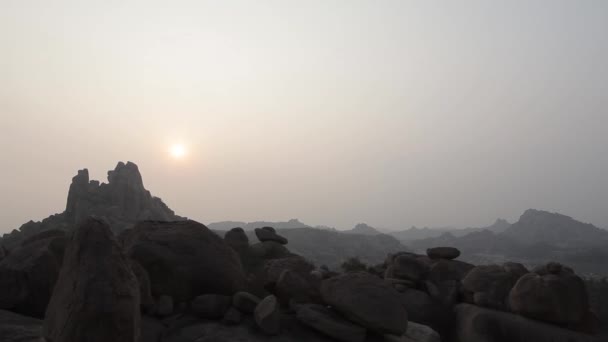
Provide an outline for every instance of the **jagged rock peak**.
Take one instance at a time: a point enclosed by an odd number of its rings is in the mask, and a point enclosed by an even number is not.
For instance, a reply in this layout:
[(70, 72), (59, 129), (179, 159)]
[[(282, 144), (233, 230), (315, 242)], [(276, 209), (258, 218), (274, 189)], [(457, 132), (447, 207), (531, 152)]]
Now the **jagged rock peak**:
[(69, 222), (76, 224), (90, 215), (96, 215), (107, 218), (112, 222), (116, 221), (130, 223), (142, 220), (180, 220), (160, 199), (152, 196), (149, 191), (145, 189), (140, 171), (137, 165), (132, 162), (119, 162), (114, 170), (108, 171), (108, 183), (100, 185), (99, 181), (89, 180), (89, 174), (87, 169), (79, 170), (77, 175), (73, 178), (70, 186), (66, 208), (66, 217)]

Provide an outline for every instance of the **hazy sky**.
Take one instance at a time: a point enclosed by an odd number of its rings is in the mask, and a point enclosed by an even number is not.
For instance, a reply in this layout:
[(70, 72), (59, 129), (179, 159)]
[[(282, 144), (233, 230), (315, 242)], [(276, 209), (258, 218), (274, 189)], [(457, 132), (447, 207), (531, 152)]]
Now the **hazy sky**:
[[(608, 1), (523, 0), (519, 1), (325, 1), (58, 1), (0, 0), (0, 232), (10, 230), (31, 219), (40, 219), (64, 209), (70, 180), (79, 168), (89, 167), (92, 178), (103, 180), (119, 160), (138, 163), (146, 186), (179, 214), (207, 223), (222, 220), (279, 220), (297, 218), (307, 223), (349, 228), (359, 221), (386, 228), (405, 228), (411, 226), (478, 226), (492, 223), (498, 216), (513, 221), (528, 207), (557, 211), (600, 226), (608, 226)], [(183, 143), (189, 153), (181, 160), (172, 159), (166, 151), (174, 143)]]

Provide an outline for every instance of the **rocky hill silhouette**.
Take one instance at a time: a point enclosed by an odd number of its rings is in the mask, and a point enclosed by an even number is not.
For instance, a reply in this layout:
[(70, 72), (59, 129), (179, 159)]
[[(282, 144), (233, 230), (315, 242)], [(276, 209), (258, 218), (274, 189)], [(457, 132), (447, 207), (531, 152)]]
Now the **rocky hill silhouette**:
[(10, 233), (3, 236), (0, 242), (4, 247), (11, 249), (27, 238), (37, 233), (52, 230), (69, 230), (89, 216), (96, 216), (106, 220), (114, 232), (119, 232), (142, 220), (153, 220), (170, 221), (183, 220), (184, 218), (176, 215), (160, 198), (152, 196), (150, 192), (145, 189), (141, 175), (137, 165), (131, 162), (119, 162), (114, 170), (108, 171), (107, 183), (101, 183), (95, 180), (90, 180), (88, 169), (79, 170), (73, 178), (68, 193), (65, 212), (53, 215), (39, 222), (30, 221)]

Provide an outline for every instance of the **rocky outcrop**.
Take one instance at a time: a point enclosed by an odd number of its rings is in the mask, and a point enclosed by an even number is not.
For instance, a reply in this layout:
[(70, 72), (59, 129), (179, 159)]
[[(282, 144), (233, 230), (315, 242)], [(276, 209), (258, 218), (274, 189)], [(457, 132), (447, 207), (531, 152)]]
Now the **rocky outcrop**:
[(0, 310), (0, 341), (5, 342), (41, 342), (42, 328), (42, 320), (20, 315), (15, 313), (3, 310)]
[(232, 301), (232, 305), (239, 310), (244, 313), (253, 313), (255, 309), (261, 300), (256, 296), (247, 292), (238, 292), (233, 295)]
[(269, 335), (275, 335), (279, 334), (280, 330), (280, 310), (277, 298), (273, 294), (263, 299), (256, 307), (254, 311), (254, 317), (257, 324), (261, 331)]
[(255, 229), (255, 233), (260, 242), (273, 241), (281, 244), (284, 245), (288, 243), (287, 239), (279, 235), (274, 228), (270, 227), (264, 227), (262, 228), (257, 228)]
[(224, 241), (200, 223), (193, 221), (161, 222), (146, 221), (137, 225), (132, 229), (124, 231), (120, 238), (127, 254), (133, 259), (140, 263), (148, 273), (151, 283), (151, 291), (154, 296), (169, 295), (177, 302), (188, 302), (198, 295), (210, 293), (231, 295), (245, 287), (245, 277), (238, 255)]
[(528, 342), (532, 341), (537, 342), (601, 342), (600, 338), (566, 329), (553, 325), (529, 319), (519, 315), (479, 307), (474, 305), (466, 304), (460, 304), (455, 308), (456, 316), (456, 337), (458, 342)]
[(351, 322), (345, 319), (333, 311), (321, 305), (309, 304), (297, 306), (296, 315), (299, 321), (308, 326), (320, 332), (337, 340), (347, 342), (363, 342), (366, 337), (366, 329)]
[(238, 227), (230, 230), (225, 233), (224, 238), (225, 242), (232, 248), (237, 252), (241, 252), (245, 250), (249, 247), (249, 240), (246, 234), (242, 228)]
[(140, 304), (139, 285), (128, 260), (115, 239), (108, 225), (98, 219), (88, 219), (76, 229), (66, 248), (63, 264), (47, 310), (44, 326), (44, 337), (53, 342), (96, 341), (137, 342), (140, 331)]
[(0, 240), (0, 244), (10, 250), (19, 246), (22, 241), (34, 235), (51, 230), (69, 231), (89, 216), (104, 218), (114, 232), (119, 232), (142, 220), (153, 220), (172, 221), (183, 220), (164, 204), (162, 200), (151, 195), (149, 191), (144, 188), (142, 177), (136, 164), (119, 162), (114, 170), (108, 171), (108, 183), (102, 183), (98, 181), (89, 179), (89, 173), (87, 169), (78, 170), (77, 175), (73, 177), (68, 193), (65, 211), (59, 214), (52, 215), (39, 222), (30, 221), (22, 225), (18, 230), (14, 230), (9, 234), (5, 234)]
[(125, 163), (119, 162), (115, 169), (108, 172), (108, 183), (101, 184), (97, 181), (89, 181), (88, 169), (79, 170), (77, 175), (73, 178), (69, 190), (65, 213), (68, 222), (77, 223), (92, 214), (106, 219), (117, 228), (123, 229), (130, 224), (143, 220), (152, 220), (173, 221), (181, 219), (158, 198), (154, 197), (144, 187), (142, 177), (136, 164), (129, 162)]
[(400, 335), (406, 333), (408, 317), (407, 312), (400, 299), (400, 294), (391, 286), (381, 279), (366, 273), (348, 273), (324, 280), (321, 287), (321, 294), (324, 301), (350, 320), (375, 332)]
[(34, 235), (22, 242), (21, 246), (14, 249), (6, 257), (0, 261), (0, 309), (9, 309), (30, 316), (42, 318), (45, 312), (58, 276), (61, 267), (66, 240), (62, 231), (49, 231)]
[(574, 326), (584, 321), (589, 311), (589, 302), (584, 283), (581, 278), (574, 274), (572, 270), (555, 263), (549, 264), (521, 277), (514, 286), (509, 295), (509, 303), (512, 311), (524, 316), (548, 322)]
[(203, 318), (212, 319), (218, 319), (222, 318), (231, 307), (232, 300), (231, 296), (212, 294), (207, 294), (196, 297), (192, 302), (191, 306), (193, 313)]
[(477, 266), (471, 270), (463, 280), (463, 286), (464, 290), (470, 292), (470, 296), (473, 300), (472, 302), (477, 305), (502, 310), (507, 310), (507, 298), (512, 288), (521, 276), (523, 276), (527, 271), (523, 265), (519, 264), (507, 264), (506, 266), (492, 265), (487, 265)]

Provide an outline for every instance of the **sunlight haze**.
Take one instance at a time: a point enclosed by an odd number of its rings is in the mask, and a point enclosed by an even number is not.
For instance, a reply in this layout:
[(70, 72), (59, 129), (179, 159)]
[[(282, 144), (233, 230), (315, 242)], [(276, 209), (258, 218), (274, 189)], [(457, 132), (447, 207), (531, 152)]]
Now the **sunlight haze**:
[(80, 168), (88, 168), (92, 178), (107, 182), (106, 173), (120, 161), (137, 163), (147, 189), (180, 215), (205, 223), (227, 220), (243, 221), (300, 219), (304, 223), (347, 229), (360, 222), (387, 229), (403, 229), (412, 226), (461, 227), (490, 225), (498, 217), (514, 222), (528, 207), (558, 212), (607, 228), (608, 224), (608, 1), (234, 1), (44, 1), (0, 0), (0, 170), (0, 233), (8, 232), (31, 219), (38, 220), (64, 210), (70, 181)]

